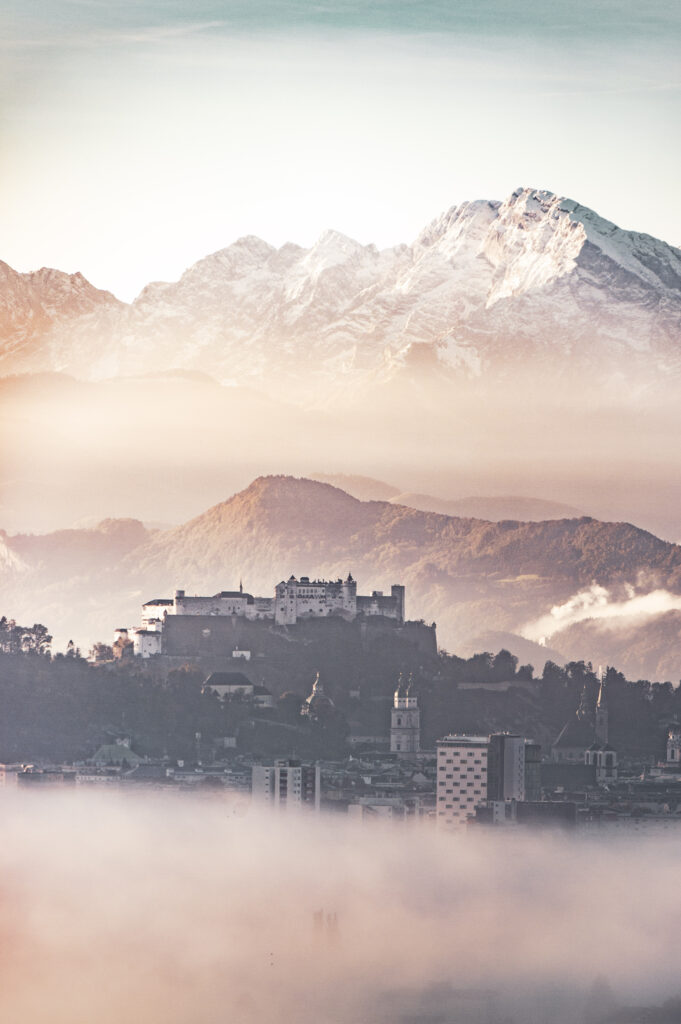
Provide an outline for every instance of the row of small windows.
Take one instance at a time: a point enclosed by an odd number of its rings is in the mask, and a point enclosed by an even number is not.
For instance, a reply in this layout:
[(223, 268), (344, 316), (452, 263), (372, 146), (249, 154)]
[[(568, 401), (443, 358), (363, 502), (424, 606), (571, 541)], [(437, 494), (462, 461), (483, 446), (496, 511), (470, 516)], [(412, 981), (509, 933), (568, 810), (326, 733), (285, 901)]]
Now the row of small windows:
[[(482, 758), (479, 757), (475, 758), (472, 757), (473, 752), (469, 752), (464, 755), (462, 753), (461, 758), (469, 762), (472, 760), (474, 764), (482, 764)], [(452, 765), (459, 760), (459, 755), (454, 755), (454, 757), (448, 757), (444, 758), (445, 764)]]

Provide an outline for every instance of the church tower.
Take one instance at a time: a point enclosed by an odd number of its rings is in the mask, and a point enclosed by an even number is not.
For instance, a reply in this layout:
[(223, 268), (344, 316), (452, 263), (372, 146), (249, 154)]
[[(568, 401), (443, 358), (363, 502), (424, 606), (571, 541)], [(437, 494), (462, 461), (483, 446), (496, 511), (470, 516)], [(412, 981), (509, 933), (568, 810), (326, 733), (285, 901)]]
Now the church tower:
[(401, 673), (394, 695), (393, 707), (391, 711), (390, 751), (405, 756), (420, 752), (420, 714), (414, 681), (411, 675), (406, 683)]
[(681, 765), (681, 727), (677, 722), (673, 722), (669, 729), (667, 743), (667, 764)]
[(602, 667), (599, 667), (598, 675), (600, 682), (599, 692), (596, 706), (595, 719), (595, 742), (604, 747), (608, 744), (608, 711), (606, 689)]

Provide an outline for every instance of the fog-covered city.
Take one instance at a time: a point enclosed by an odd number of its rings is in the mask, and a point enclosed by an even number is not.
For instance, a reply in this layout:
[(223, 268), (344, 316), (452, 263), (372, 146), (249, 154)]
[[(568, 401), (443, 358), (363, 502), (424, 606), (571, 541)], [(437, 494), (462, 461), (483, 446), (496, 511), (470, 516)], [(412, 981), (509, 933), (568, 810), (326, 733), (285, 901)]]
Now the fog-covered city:
[(678, 1019), (679, 982), (674, 946), (678, 922), (676, 887), (679, 838), (615, 840), (435, 835), (418, 827), (357, 826), (337, 821), (241, 813), (222, 799), (62, 795), (18, 800), (3, 796), (3, 983), (0, 1003), (5, 1019), (50, 1023), (95, 1018), (107, 1024), (129, 1013), (146, 1022), (290, 1021), (402, 1021), (423, 1020), (560, 1022), (639, 1019), (624, 1011), (678, 1001), (655, 1019)]
[(0, 35), (0, 717), (0, 1020), (17, 1024), (469, 1024), (681, 1024), (677, 877), (681, 845), (681, 243), (679, 67), (681, 8), (669, 0), (537, 0), (247, 0), (28, 0), (7, 5)]

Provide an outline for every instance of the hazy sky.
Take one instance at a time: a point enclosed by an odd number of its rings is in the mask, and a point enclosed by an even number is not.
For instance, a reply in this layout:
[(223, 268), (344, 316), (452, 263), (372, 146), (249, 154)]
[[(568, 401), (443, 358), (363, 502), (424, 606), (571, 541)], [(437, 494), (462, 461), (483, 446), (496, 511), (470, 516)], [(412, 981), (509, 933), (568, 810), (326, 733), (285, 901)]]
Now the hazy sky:
[(568, 4), (440, 0), (315, 2), (169, 0), (107, 3), (96, 0), (9, 0), (0, 27), (0, 258), (21, 271), (46, 265), (82, 272), (96, 284), (129, 299), (150, 279), (175, 279), (191, 262), (249, 232), (278, 245), (290, 239), (308, 245), (328, 226), (381, 246), (412, 240), (426, 222), (452, 204), (471, 198), (503, 198), (520, 184), (546, 188), (579, 200), (621, 225), (681, 244), (680, 159), (680, 5), (662, 0), (572, 0)]

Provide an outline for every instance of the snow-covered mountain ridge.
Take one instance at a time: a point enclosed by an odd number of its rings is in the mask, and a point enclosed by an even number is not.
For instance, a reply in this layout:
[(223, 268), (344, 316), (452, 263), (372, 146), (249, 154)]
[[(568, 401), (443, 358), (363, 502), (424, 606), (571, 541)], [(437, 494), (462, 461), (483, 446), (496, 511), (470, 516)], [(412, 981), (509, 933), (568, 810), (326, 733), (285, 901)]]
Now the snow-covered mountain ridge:
[(330, 381), (385, 378), (417, 364), (414, 357), (430, 353), (428, 365), (446, 375), (505, 377), (513, 368), (533, 366), (561, 375), (591, 371), (616, 380), (624, 367), (647, 380), (681, 373), (681, 251), (647, 235), (624, 231), (576, 202), (540, 190), (518, 189), (506, 201), (471, 201), (449, 210), (429, 224), (412, 244), (381, 250), (327, 230), (309, 250), (289, 243), (278, 249), (250, 235), (194, 264), (176, 283), (150, 283), (129, 306), (92, 287), (79, 275), (70, 277), (51, 270), (21, 276), (0, 264), (0, 373), (55, 370), (90, 379), (179, 368), (204, 371), (220, 379), (255, 383), (311, 371)]

